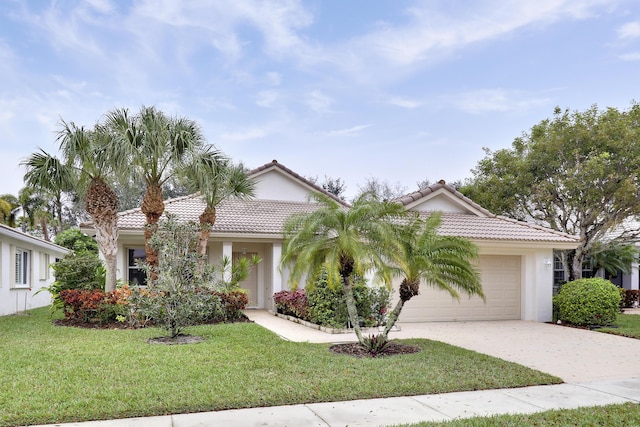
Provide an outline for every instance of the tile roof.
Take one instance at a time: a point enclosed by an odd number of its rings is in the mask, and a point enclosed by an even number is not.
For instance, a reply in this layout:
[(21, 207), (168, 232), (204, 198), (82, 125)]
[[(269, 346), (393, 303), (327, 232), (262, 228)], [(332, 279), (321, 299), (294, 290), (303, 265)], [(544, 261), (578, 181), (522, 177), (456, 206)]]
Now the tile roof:
[(452, 186), (448, 184), (443, 180), (439, 181), (439, 182), (423, 188), (419, 190), (397, 198), (394, 201), (403, 205), (406, 206), (420, 199), (441, 189), (445, 189), (458, 199), (487, 216), (495, 216), (494, 214), (471, 200), (458, 191)]
[[(256, 199), (246, 200), (228, 199), (219, 204), (216, 208), (216, 222), (211, 233), (263, 234), (268, 235), (280, 235), (286, 220), (291, 214), (311, 212), (317, 207), (312, 203)], [(206, 205), (198, 194), (182, 197), (165, 201), (165, 212), (177, 215), (181, 220), (199, 222), (199, 215), (203, 212)], [(119, 213), (118, 225), (121, 230), (143, 230), (145, 223), (145, 216), (138, 207), (132, 210)]]
[[(271, 200), (242, 200), (230, 199), (222, 202), (216, 209), (217, 219), (211, 233), (248, 234), (261, 234), (267, 236), (278, 236), (282, 234), (283, 225), (289, 216), (296, 213), (312, 212), (318, 206), (312, 203)], [(518, 241), (560, 243), (577, 243), (577, 238), (554, 230), (500, 216), (480, 217), (472, 214), (454, 213), (442, 213), (443, 222), (440, 229), (442, 234), (459, 236), (477, 240)], [(175, 214), (185, 221), (197, 221), (206, 206), (198, 194), (187, 196), (165, 201), (165, 212)], [(143, 230), (145, 222), (144, 214), (139, 208), (119, 213), (118, 223), (121, 230)], [(425, 212), (421, 215), (430, 215)]]
[[(501, 216), (481, 217), (472, 214), (454, 213), (443, 213), (440, 231), (443, 235), (448, 235), (464, 237), (475, 240), (523, 241), (530, 242), (578, 243), (578, 238), (555, 230)], [(427, 217), (430, 213), (425, 212), (420, 214)]]

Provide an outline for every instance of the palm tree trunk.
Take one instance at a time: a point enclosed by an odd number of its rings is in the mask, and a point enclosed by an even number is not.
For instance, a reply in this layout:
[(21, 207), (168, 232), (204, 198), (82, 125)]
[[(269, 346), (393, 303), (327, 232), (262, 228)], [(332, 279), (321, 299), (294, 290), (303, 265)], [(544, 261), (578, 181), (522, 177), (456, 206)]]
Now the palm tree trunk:
[(349, 275), (343, 277), (343, 292), (344, 292), (347, 309), (349, 319), (353, 327), (359, 342), (362, 345), (364, 345), (364, 338), (361, 331), (358, 314), (353, 291), (353, 284), (352, 284)]
[(116, 289), (116, 263), (118, 231), (117, 222), (118, 200), (117, 196), (113, 190), (101, 179), (93, 179), (90, 185), (85, 198), (85, 209), (92, 216), (96, 233), (96, 240), (100, 250), (106, 262), (106, 276), (105, 291), (110, 291)]
[(387, 340), (388, 334), (397, 321), (405, 302), (409, 300), (414, 296), (419, 294), (419, 280), (415, 281), (410, 281), (404, 278), (399, 287), (400, 299), (389, 315), (383, 333), (384, 339)]
[(40, 219), (40, 224), (42, 231), (43, 235), (43, 239), (46, 241), (50, 241), (50, 237), (49, 236), (47, 220), (45, 216), (43, 215)]
[(154, 184), (149, 184), (146, 189), (143, 199), (141, 209), (146, 218), (145, 239), (146, 263), (152, 268), (149, 279), (153, 280), (158, 277), (156, 272), (158, 265), (158, 252), (150, 245), (150, 240), (157, 230), (159, 220), (164, 211), (164, 202), (162, 192), (160, 185)]
[(198, 238), (198, 256), (199, 254), (198, 265), (199, 271), (202, 272), (204, 268), (207, 246), (211, 230), (215, 224), (216, 216), (216, 211), (215, 207), (206, 207), (204, 211), (199, 217), (200, 225), (200, 234)]

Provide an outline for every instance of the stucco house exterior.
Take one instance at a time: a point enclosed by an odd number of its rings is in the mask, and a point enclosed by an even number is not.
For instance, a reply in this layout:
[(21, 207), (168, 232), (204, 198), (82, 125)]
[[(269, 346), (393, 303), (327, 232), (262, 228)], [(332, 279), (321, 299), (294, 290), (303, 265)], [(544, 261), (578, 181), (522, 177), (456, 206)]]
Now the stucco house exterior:
[[(409, 210), (418, 211), (427, 216), (432, 211), (441, 211), (443, 215), (442, 233), (467, 237), (479, 245), (481, 254), (479, 265), (487, 301), (463, 297), (459, 303), (443, 292), (435, 292), (424, 287), (420, 295), (407, 302), (400, 321), (430, 321), (519, 319), (541, 321), (552, 320), (553, 249), (569, 249), (577, 247), (577, 238), (545, 228), (493, 215), (445, 183), (441, 182), (396, 200)], [(252, 270), (251, 277), (241, 284), (249, 293), (250, 308), (273, 309), (273, 293), (289, 288), (287, 270), (279, 268), (282, 249), (282, 231), (285, 221), (292, 214), (316, 209), (308, 197), (315, 192), (327, 193), (321, 188), (274, 160), (249, 172), (249, 176), (256, 181), (256, 197), (251, 200), (226, 200), (217, 207), (217, 219), (209, 240), (208, 259), (214, 264), (223, 256), (234, 258), (244, 255), (257, 254), (263, 261)], [(145, 218), (139, 208), (119, 213), (118, 277), (126, 282), (139, 282), (144, 279), (136, 264), (136, 260), (144, 258), (144, 241), (143, 234)], [(166, 212), (172, 213), (185, 220), (197, 221), (205, 206), (198, 194), (165, 201)], [(334, 199), (348, 208), (348, 203), (334, 197)]]
[(0, 315), (6, 315), (20, 313), (31, 309), (48, 305), (50, 301), (50, 294), (46, 292), (35, 295), (42, 287), (50, 286), (54, 282), (51, 266), (57, 260), (72, 252), (67, 249), (27, 234), (0, 223)]

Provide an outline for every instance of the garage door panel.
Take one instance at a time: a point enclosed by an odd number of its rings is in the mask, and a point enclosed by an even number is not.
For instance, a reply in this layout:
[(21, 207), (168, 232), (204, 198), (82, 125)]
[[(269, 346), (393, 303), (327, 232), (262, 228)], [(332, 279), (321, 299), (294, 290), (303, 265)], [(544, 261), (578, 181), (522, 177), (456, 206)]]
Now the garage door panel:
[(425, 321), (484, 320), (509, 320), (521, 318), (521, 263), (520, 256), (480, 256), (479, 267), (483, 289), (486, 297), (486, 304), (481, 298), (474, 296), (470, 298), (466, 295), (462, 295), (459, 302), (445, 291), (436, 290), (429, 286), (421, 285), (421, 293), (406, 303), (399, 321), (410, 322)]

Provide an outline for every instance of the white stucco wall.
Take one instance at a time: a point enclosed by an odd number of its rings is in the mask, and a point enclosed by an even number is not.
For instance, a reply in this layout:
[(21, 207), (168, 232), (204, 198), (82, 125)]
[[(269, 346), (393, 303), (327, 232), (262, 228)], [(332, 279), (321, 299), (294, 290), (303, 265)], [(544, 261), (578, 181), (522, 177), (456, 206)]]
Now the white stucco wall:
[[(7, 315), (19, 313), (28, 310), (49, 305), (51, 300), (48, 292), (44, 291), (36, 294), (41, 288), (50, 286), (54, 280), (53, 272), (51, 265), (59, 258), (64, 257), (69, 251), (27, 235), (15, 233), (15, 237), (11, 237), (14, 232), (3, 229), (0, 235), (0, 315)], [(15, 247), (28, 252), (28, 285), (23, 287), (15, 285)]]
[(255, 196), (257, 199), (278, 200), (302, 202), (307, 202), (309, 197), (313, 192), (311, 189), (300, 182), (292, 180), (290, 176), (286, 175), (278, 169), (272, 169), (260, 175), (255, 178)]

